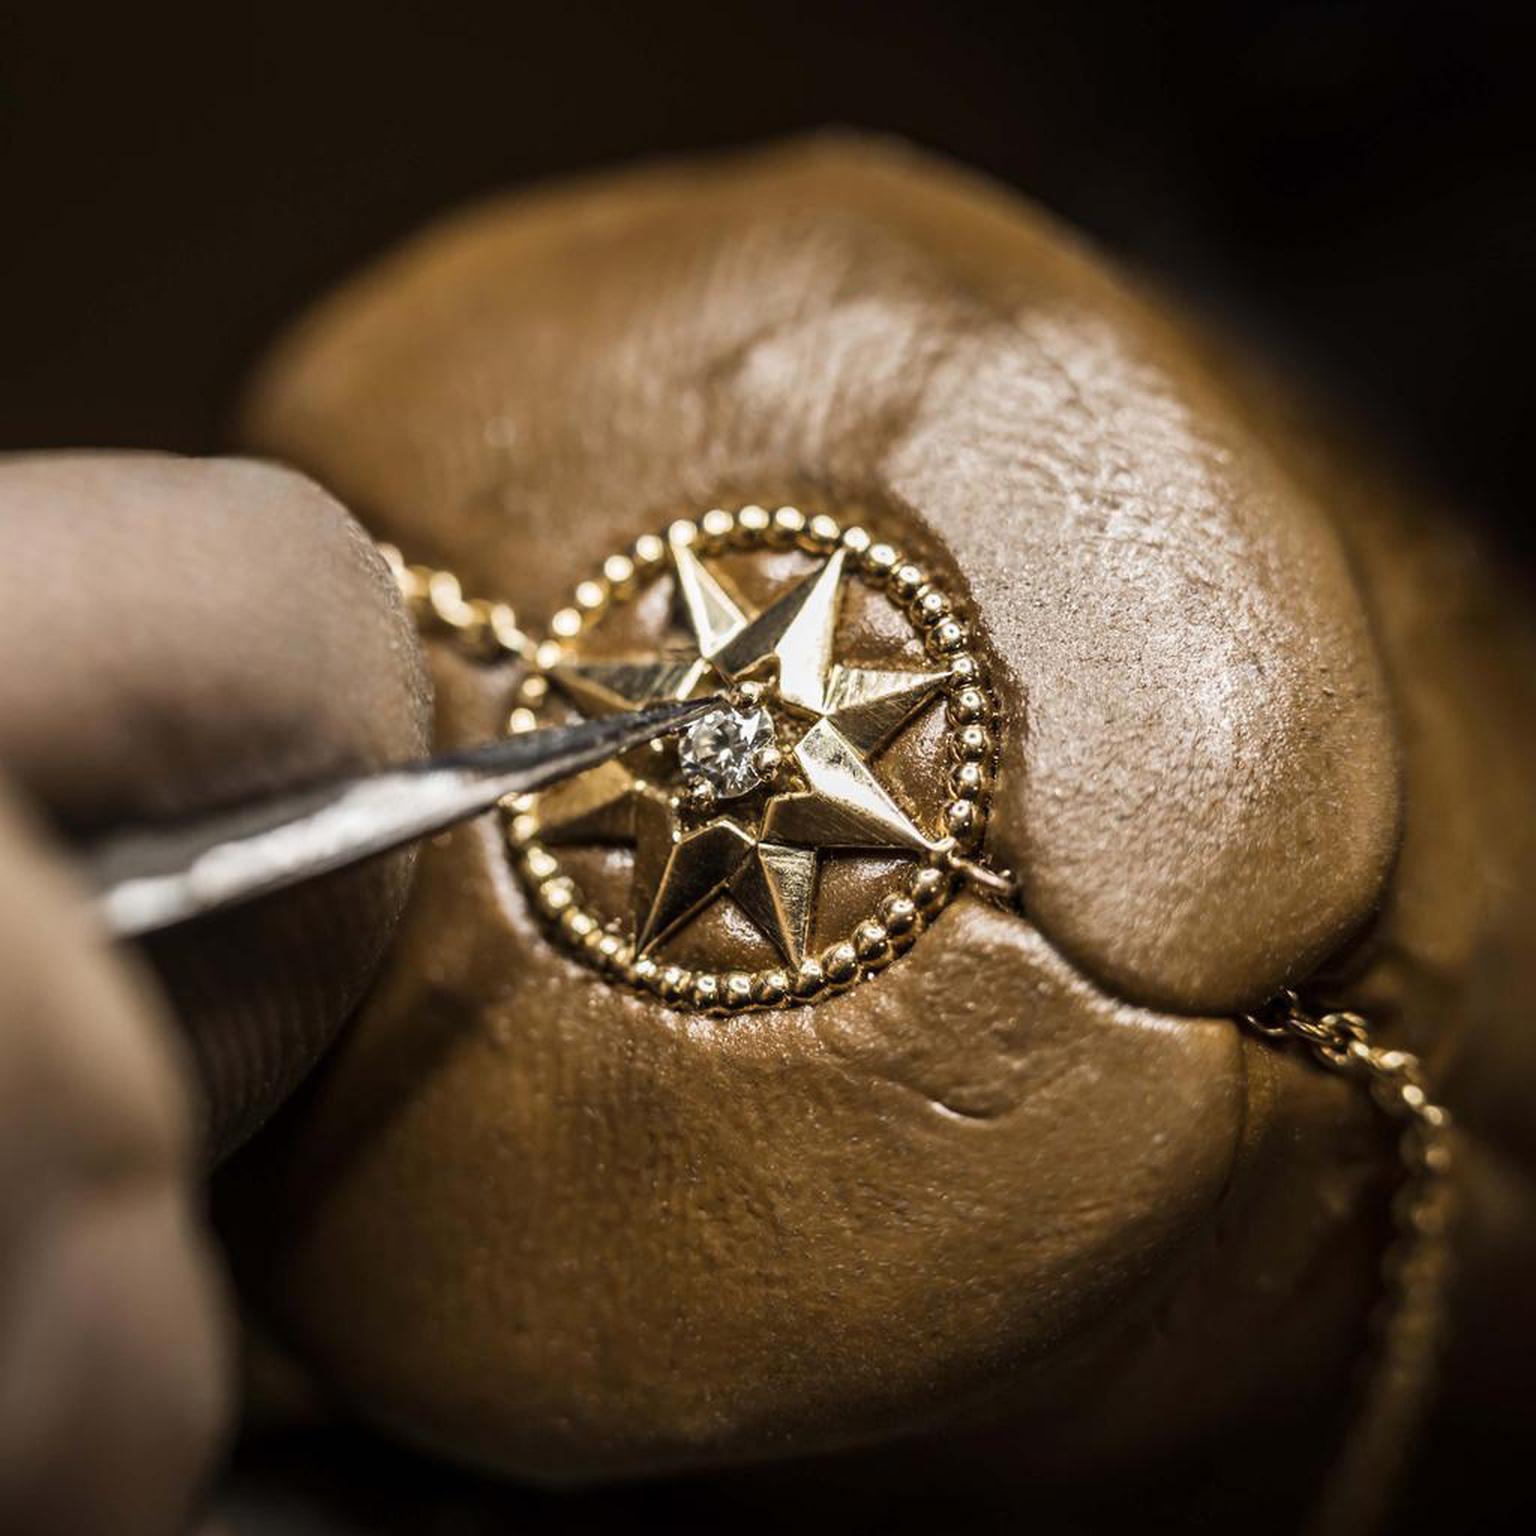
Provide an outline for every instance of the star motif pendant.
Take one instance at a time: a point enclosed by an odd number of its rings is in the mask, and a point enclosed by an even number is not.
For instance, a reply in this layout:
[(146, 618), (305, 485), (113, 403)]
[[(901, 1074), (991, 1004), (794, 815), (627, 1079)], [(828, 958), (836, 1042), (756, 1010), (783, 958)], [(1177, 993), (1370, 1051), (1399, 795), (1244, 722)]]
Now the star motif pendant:
[[(606, 562), (602, 579), (578, 586), (575, 605), (556, 615), (538, 670), (524, 680), (511, 727), (525, 730), (558, 713), (597, 717), (662, 701), (722, 694), (726, 700), (680, 739), (609, 763), (509, 807), (509, 839), (521, 874), (559, 935), (607, 974), (666, 998), (710, 1009), (773, 1005), (792, 995), (808, 999), (874, 972), (912, 941), (950, 895), (949, 855), (980, 837), (992, 764), (991, 700), (947, 593), (889, 546), (828, 517), (750, 507), (679, 522)], [(816, 948), (818, 892), (826, 859), (846, 855), (885, 861), (884, 888), (843, 936)], [(864, 665), (838, 656), (845, 594), (859, 581), (900, 614), (915, 641), (892, 663)], [(940, 757), (919, 794), (902, 794), (882, 778), (880, 755), (944, 699)], [(670, 575), (677, 634), (609, 650), (602, 642), (603, 620)], [(770, 946), (777, 963), (747, 967), (723, 940), (700, 963), (698, 933), (708, 915), (724, 903)], [(627, 893), (579, 889), (563, 860), (580, 847), (632, 849)], [(787, 550), (810, 568), (772, 582), (756, 606), (741, 598), (721, 566), (753, 555), (783, 567)]]

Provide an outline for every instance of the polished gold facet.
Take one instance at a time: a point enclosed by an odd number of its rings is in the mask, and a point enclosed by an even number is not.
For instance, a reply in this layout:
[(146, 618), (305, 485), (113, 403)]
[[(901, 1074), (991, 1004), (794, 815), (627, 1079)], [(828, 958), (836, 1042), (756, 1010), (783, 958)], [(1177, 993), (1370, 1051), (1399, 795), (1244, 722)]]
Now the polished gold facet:
[(722, 671), (734, 679), (754, 675), (770, 666), (774, 672), (778, 696), (785, 704), (815, 713), (823, 712), (827, 681), (832, 662), (832, 649), (845, 552), (838, 548), (817, 571), (783, 595), (743, 629), (714, 658)]
[(680, 598), (690, 626), (696, 638), (699, 654), (705, 658), (711, 658), (746, 626), (747, 622), (738, 605), (722, 584), (697, 556), (690, 544), (675, 536), (668, 541)]
[(634, 775), (618, 761), (609, 761), (539, 795), (537, 800), (537, 821), (542, 839), (553, 844), (612, 842), (633, 839), (635, 832), (634, 806), (637, 781)]
[(655, 892), (636, 935), (637, 952), (646, 954), (724, 890), (754, 846), (754, 838), (730, 818), (722, 818), (677, 839), (670, 848), (656, 884)]
[(804, 958), (810, 930), (817, 865), (817, 854), (811, 849), (758, 841), (738, 870), (729, 887), (730, 895), (757, 927), (770, 937), (787, 963), (797, 967)]
[(834, 664), (828, 681), (825, 713), (844, 738), (860, 752), (868, 755), (881, 748), (948, 679), (949, 672), (910, 672), (846, 667)]
[(632, 929), (638, 944), (639, 936), (645, 928), (680, 834), (677, 810), (665, 795), (658, 793), (636, 794), (633, 799), (634, 858), (630, 894)]
[(873, 851), (889, 849), (920, 853), (931, 851), (935, 845), (889, 795), (856, 750), (827, 718), (821, 720), (797, 743), (793, 754), (809, 787), (805, 792), (780, 795), (770, 802), (764, 815), (764, 833), (784, 842), (822, 848)]
[(699, 690), (698, 684), (714, 672), (707, 661), (696, 655), (572, 664), (555, 668), (551, 678), (568, 699), (587, 717), (600, 717), (644, 707), (657, 702), (686, 699)]

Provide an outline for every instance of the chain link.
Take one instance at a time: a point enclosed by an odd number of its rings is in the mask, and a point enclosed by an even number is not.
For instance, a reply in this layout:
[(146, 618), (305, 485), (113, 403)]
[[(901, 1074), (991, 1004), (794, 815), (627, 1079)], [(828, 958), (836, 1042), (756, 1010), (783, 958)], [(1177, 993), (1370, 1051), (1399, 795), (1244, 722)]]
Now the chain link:
[[(1310, 1536), (1367, 1536), (1384, 1518), (1429, 1404), (1443, 1341), (1449, 1268), (1453, 1149), (1450, 1113), (1431, 1099), (1416, 1055), (1376, 1045), (1366, 1019), (1350, 1011), (1313, 1012), (1289, 989), (1258, 1013), (1243, 1015), (1240, 1021), (1257, 1035), (1274, 1042), (1301, 1044), (1323, 1067), (1363, 1083), (1380, 1110), (1402, 1127), (1399, 1145), (1403, 1176), (1392, 1207), (1395, 1235), (1382, 1261), (1383, 1291), (1374, 1321), (1374, 1348), (1358, 1411), (1306, 1529)], [(470, 657), (488, 662), (514, 657), (533, 663), (538, 648), (507, 603), (465, 597), (457, 577), (448, 571), (406, 562), (397, 547), (381, 543), (380, 549), (421, 632), (450, 638)], [(1014, 906), (1020, 893), (1012, 874), (961, 856), (952, 839), (943, 848), (949, 869), (993, 901)]]
[(1244, 1016), (1243, 1023), (1268, 1040), (1300, 1042), (1322, 1066), (1363, 1083), (1379, 1108), (1402, 1128), (1399, 1146), (1403, 1176), (1392, 1207), (1395, 1235), (1382, 1261), (1383, 1292), (1373, 1321), (1373, 1349), (1357, 1412), (1307, 1527), (1312, 1536), (1359, 1536), (1378, 1528), (1384, 1519), (1430, 1404), (1445, 1333), (1451, 1245), (1453, 1140), (1450, 1114), (1430, 1097), (1417, 1056), (1375, 1044), (1367, 1020), (1352, 1011), (1314, 1012), (1292, 991), (1284, 991), (1258, 1014)]
[(392, 573), (411, 614), (422, 633), (451, 637), (473, 660), (498, 661), (512, 657), (532, 662), (536, 645), (520, 627), (511, 605), (482, 598), (465, 598), (458, 577), (446, 570), (406, 562), (398, 547), (381, 543), (378, 547)]

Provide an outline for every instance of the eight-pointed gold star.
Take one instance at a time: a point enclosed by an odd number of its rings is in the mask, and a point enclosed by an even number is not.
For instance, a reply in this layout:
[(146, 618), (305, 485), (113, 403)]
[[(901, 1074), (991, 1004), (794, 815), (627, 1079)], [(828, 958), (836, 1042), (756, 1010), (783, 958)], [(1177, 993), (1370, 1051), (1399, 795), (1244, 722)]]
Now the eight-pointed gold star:
[(673, 537), (668, 544), (682, 613), (693, 642), (686, 651), (639, 658), (575, 662), (554, 669), (553, 681), (580, 711), (600, 716), (664, 700), (702, 696), (734, 683), (759, 682), (782, 730), (792, 730), (795, 787), (769, 797), (758, 815), (746, 819), (724, 814), (686, 827), (675, 798), (618, 762), (608, 763), (538, 798), (539, 834), (549, 843), (617, 841), (634, 843), (633, 909), (636, 954), (650, 952), (725, 894), (769, 937), (790, 965), (799, 965), (809, 940), (819, 853), (832, 850), (925, 854), (935, 846), (881, 785), (867, 761), (947, 679), (944, 671), (877, 670), (843, 665), (832, 658), (846, 554), (840, 547), (823, 564), (751, 618), (685, 539)]

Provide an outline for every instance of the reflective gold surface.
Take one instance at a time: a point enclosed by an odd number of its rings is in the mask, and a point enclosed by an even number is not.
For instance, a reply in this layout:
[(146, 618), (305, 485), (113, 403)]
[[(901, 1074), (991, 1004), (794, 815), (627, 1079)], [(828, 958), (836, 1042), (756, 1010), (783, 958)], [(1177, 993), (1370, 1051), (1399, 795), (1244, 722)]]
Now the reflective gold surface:
[[(602, 716), (656, 702), (723, 692), (745, 711), (766, 710), (776, 739), (758, 755), (751, 783), (713, 781), (696, 760), (685, 778), (674, 745), (631, 755), (511, 809), (510, 834), (520, 869), (557, 934), (615, 978), (710, 1007), (739, 1008), (782, 997), (792, 981), (803, 997), (858, 980), (912, 940), (921, 924), (901, 920), (888, 932), (881, 915), (893, 899), (916, 911), (916, 877), (980, 839), (990, 774), (989, 701), (948, 595), (862, 529), (785, 508), (773, 514), (751, 507), (674, 523), (664, 540), (651, 536), (617, 559), (624, 582), (582, 582), (575, 605), (555, 616), (560, 646), (524, 684), (515, 729), (552, 710)], [(812, 954), (823, 860), (838, 854), (909, 862), (906, 890), (881, 874), (819, 957)], [(923, 649), (928, 665), (906, 668), (888, 644), (878, 667), (843, 657), (845, 595), (855, 582), (871, 590)], [(603, 642), (604, 615), (670, 576), (673, 628), (625, 654), (610, 654)], [(550, 847), (630, 848), (628, 901), (615, 889), (611, 870), (581, 891)], [(876, 759), (947, 693), (946, 728), (903, 751), (921, 770), (886, 783)], [(754, 966), (742, 920), (794, 975)], [(780, 557), (787, 550), (817, 558), (811, 569), (785, 575)], [(755, 605), (736, 592), (726, 563), (759, 595)], [(925, 885), (924, 911), (936, 911), (942, 883)], [(735, 918), (711, 916), (723, 903)]]

